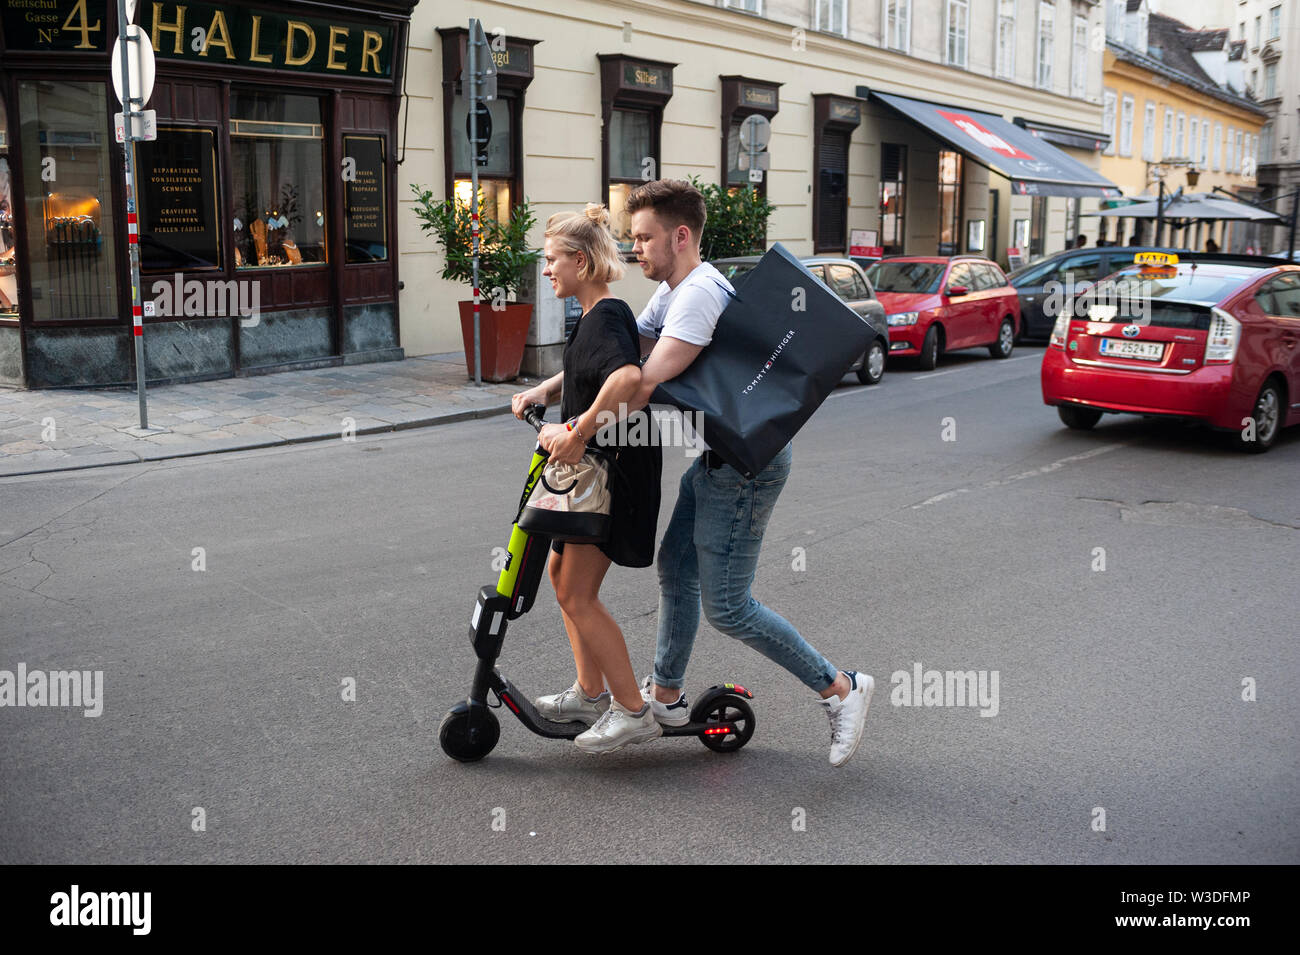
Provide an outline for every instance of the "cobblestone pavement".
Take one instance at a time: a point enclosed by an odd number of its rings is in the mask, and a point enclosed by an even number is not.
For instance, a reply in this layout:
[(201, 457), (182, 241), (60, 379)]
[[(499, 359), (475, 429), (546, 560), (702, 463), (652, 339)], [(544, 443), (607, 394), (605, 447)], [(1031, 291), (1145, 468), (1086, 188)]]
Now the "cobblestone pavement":
[(349, 426), (359, 434), (430, 425), (507, 412), (510, 395), (533, 383), (528, 379), (476, 387), (467, 376), (463, 354), (451, 353), (384, 362), (153, 387), (147, 391), (148, 424), (164, 433), (135, 436), (125, 430), (139, 425), (138, 399), (134, 389), (20, 390), (0, 388), (0, 476), (128, 463), (339, 437)]

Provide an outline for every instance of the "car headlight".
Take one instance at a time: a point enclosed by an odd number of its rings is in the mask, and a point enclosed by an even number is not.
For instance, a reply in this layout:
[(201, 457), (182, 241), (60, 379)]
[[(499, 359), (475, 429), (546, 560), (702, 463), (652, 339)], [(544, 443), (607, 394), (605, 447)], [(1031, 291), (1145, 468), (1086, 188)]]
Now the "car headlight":
[(919, 316), (919, 312), (914, 311), (894, 314), (887, 316), (888, 325), (893, 326), (908, 326), (917, 324)]

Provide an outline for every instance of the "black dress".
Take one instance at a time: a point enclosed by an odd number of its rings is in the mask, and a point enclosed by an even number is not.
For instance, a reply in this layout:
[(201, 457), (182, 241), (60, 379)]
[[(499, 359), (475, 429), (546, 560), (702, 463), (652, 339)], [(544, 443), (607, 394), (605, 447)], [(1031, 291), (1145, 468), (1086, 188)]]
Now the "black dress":
[[(610, 439), (601, 447), (615, 451), (609, 477), (611, 497), (611, 532), (609, 542), (598, 546), (616, 565), (645, 568), (653, 563), (661, 490), (662, 454), (653, 422), (648, 420), (641, 429), (628, 426), (621, 437), (635, 440), (635, 445), (617, 444), (618, 426), (609, 428)], [(625, 365), (640, 363), (639, 338), (633, 314), (625, 302), (612, 298), (602, 299), (578, 320), (567, 340), (563, 358), (562, 421), (568, 421), (590, 409), (609, 375)], [(563, 543), (553, 543), (554, 550), (562, 553)], [(588, 435), (588, 445), (595, 445), (595, 435)]]

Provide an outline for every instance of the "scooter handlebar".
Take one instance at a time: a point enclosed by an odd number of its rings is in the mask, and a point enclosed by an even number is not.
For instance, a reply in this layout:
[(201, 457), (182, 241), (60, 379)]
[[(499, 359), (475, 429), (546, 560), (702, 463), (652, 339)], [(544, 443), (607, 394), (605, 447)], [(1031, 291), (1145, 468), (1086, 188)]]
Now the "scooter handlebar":
[(539, 432), (544, 424), (543, 416), (545, 412), (545, 406), (540, 404), (535, 404), (527, 407), (523, 414), (523, 419), (532, 426)]

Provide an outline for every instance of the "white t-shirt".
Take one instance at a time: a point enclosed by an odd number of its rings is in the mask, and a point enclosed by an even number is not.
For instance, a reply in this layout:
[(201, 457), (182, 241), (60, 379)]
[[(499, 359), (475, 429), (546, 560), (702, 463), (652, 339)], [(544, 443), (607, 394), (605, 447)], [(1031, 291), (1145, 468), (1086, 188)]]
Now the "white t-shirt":
[[(638, 333), (648, 338), (672, 337), (693, 345), (706, 346), (710, 343), (719, 318), (730, 300), (733, 287), (711, 263), (703, 262), (693, 270), (673, 289), (665, 282), (660, 285), (637, 319)], [(692, 414), (683, 414), (682, 435), (685, 443), (699, 452), (710, 450), (707, 444), (692, 425)]]

